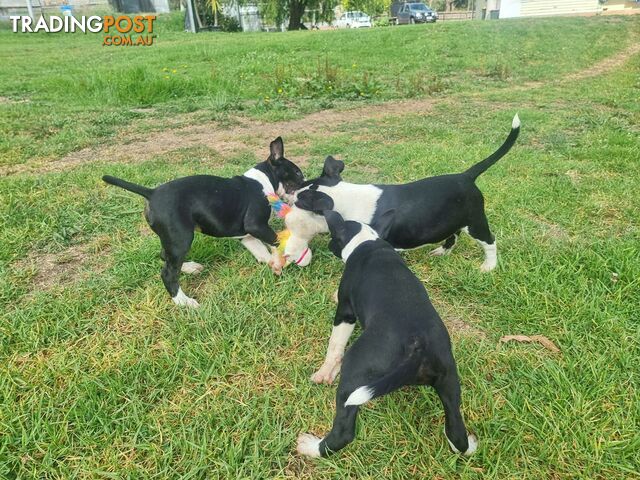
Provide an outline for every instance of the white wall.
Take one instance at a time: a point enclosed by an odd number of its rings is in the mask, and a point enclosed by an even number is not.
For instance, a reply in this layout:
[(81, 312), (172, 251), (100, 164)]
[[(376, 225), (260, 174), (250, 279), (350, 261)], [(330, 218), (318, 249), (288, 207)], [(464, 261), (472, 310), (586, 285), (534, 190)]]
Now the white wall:
[(514, 18), (520, 16), (521, 4), (521, 0), (502, 0), (501, 5), (499, 17), (500, 19), (507, 18)]
[(593, 13), (597, 13), (601, 11), (601, 7), (598, 0), (502, 0), (500, 14), (500, 18), (510, 18), (518, 16), (524, 17), (537, 16), (564, 15)]

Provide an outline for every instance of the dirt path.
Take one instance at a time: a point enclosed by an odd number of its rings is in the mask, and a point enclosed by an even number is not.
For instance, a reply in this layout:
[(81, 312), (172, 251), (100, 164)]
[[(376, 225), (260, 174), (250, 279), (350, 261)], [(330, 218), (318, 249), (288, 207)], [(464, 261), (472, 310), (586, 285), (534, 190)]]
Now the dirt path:
[(242, 117), (235, 118), (240, 124), (229, 127), (221, 126), (214, 122), (155, 132), (143, 137), (121, 137), (119, 143), (84, 149), (71, 153), (60, 159), (43, 164), (25, 164), (0, 168), (0, 175), (10, 175), (22, 173), (42, 173), (64, 171), (88, 163), (98, 161), (112, 162), (145, 161), (155, 156), (190, 147), (206, 147), (214, 149), (223, 155), (236, 151), (253, 150), (258, 158), (264, 157), (269, 142), (284, 132), (314, 134), (320, 134), (326, 131), (332, 131), (338, 125), (363, 119), (377, 119), (414, 112), (429, 112), (437, 99), (419, 99), (389, 102), (378, 105), (365, 105), (343, 110), (326, 110), (313, 113), (299, 119), (282, 121), (269, 123)]
[[(0, 175), (11, 175), (23, 173), (41, 173), (65, 171), (81, 165), (97, 161), (108, 162), (142, 162), (155, 156), (190, 147), (208, 147), (225, 156), (233, 152), (252, 150), (258, 158), (262, 158), (269, 141), (284, 132), (314, 134), (337, 130), (335, 126), (363, 119), (372, 120), (409, 113), (420, 113), (429, 112), (435, 104), (452, 100), (449, 98), (392, 101), (377, 105), (365, 105), (343, 110), (327, 110), (316, 112), (299, 119), (268, 123), (242, 117), (237, 118), (239, 125), (230, 126), (222, 126), (214, 122), (151, 133), (144, 137), (123, 136), (118, 143), (79, 150), (59, 159), (42, 164), (32, 163), (0, 167)], [(615, 55), (587, 68), (558, 79), (554, 84), (573, 82), (605, 74), (621, 66), (632, 56), (640, 52), (640, 43), (634, 43)], [(528, 90), (548, 86), (550, 82), (529, 82), (507, 89), (511, 91)]]
[(601, 75), (612, 71), (620, 67), (632, 56), (640, 52), (640, 42), (638, 43), (633, 43), (624, 50), (590, 67), (568, 75), (563, 78), (563, 82), (570, 82), (577, 81)]

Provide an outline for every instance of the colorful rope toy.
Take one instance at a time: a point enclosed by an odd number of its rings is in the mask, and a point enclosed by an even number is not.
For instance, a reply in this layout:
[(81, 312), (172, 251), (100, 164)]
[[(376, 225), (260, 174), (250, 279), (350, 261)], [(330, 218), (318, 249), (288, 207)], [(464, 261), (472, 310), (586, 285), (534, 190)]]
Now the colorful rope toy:
[[(281, 200), (279, 196), (274, 193), (268, 193), (266, 197), (270, 205), (276, 214), (278, 218), (284, 218), (291, 210), (291, 206), (282, 200)], [(291, 232), (287, 229), (277, 233), (278, 245), (277, 250), (282, 254), (284, 254), (286, 244), (291, 234)]]
[(278, 251), (282, 254), (284, 254), (286, 244), (291, 235), (291, 232), (287, 229), (286, 229), (277, 233), (278, 247)]
[(272, 208), (276, 214), (280, 218), (284, 218), (291, 210), (291, 206), (286, 203), (279, 198), (275, 193), (271, 193), (267, 195), (267, 199)]

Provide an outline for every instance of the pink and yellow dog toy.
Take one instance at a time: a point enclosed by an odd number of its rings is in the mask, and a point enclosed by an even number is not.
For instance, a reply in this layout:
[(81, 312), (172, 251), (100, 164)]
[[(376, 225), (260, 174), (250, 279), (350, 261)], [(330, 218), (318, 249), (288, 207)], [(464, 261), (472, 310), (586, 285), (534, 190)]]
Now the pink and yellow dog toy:
[[(268, 201), (278, 218), (284, 219), (291, 210), (291, 206), (282, 200), (274, 193), (271, 193), (266, 196)], [(278, 251), (283, 255), (285, 250), (286, 244), (292, 233), (287, 229), (281, 231), (277, 233), (278, 243)], [(299, 266), (305, 266), (311, 261), (311, 250), (307, 247), (302, 252), (298, 258), (292, 262)], [(292, 260), (285, 257), (286, 264), (290, 263)]]

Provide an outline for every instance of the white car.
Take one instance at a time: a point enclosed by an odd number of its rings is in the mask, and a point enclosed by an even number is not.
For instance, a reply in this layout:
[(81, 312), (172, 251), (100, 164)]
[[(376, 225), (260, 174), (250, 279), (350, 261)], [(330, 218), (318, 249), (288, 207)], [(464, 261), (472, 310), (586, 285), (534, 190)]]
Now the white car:
[(339, 28), (353, 28), (372, 27), (371, 18), (363, 12), (359, 11), (350, 11), (343, 14), (336, 22), (336, 26)]

